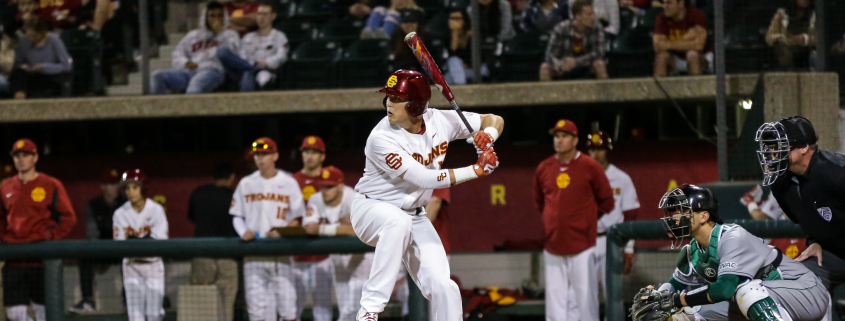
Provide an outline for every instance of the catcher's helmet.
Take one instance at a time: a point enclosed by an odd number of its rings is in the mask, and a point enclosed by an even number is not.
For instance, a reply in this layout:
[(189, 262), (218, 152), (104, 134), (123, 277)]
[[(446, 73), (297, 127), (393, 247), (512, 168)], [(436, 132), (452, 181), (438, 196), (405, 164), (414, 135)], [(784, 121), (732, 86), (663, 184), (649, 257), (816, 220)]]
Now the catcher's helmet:
[(121, 179), (121, 184), (126, 184), (131, 182), (135, 182), (143, 184), (146, 179), (146, 175), (139, 169), (133, 169), (127, 171), (122, 174)]
[(664, 210), (664, 215), (662, 219), (664, 223), (664, 227), (671, 238), (675, 240), (690, 236), (691, 223), (690, 219), (695, 212), (708, 211), (710, 215), (710, 220), (720, 224), (724, 223), (718, 215), (718, 210), (719, 206), (718, 201), (709, 189), (689, 184), (685, 184), (675, 188), (664, 194), (659, 203), (659, 208)]
[(588, 134), (587, 139), (586, 147), (589, 149), (604, 149), (611, 150), (613, 149), (612, 144), (611, 138), (604, 131), (599, 131)]
[[(410, 116), (414, 117), (422, 115), (427, 108), (431, 97), (431, 90), (428, 81), (424, 75), (416, 71), (399, 69), (392, 74), (388, 79), (384, 87), (378, 92), (399, 97), (409, 99), (405, 109)], [(383, 99), (383, 104), (386, 108), (387, 97)]]
[(758, 157), (764, 176), (762, 184), (765, 186), (773, 184), (777, 178), (787, 170), (789, 165), (789, 161), (790, 147), (802, 147), (816, 143), (818, 139), (814, 130), (813, 126), (809, 120), (800, 116), (792, 116), (773, 122), (763, 124), (756, 133), (755, 140), (759, 144)]

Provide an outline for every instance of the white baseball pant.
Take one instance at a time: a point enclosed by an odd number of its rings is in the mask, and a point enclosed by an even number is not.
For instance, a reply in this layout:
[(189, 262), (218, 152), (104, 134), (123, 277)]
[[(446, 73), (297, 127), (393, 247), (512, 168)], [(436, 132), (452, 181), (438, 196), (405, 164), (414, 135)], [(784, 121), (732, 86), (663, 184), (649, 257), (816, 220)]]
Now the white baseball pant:
[(396, 277), (400, 270), (399, 261), (403, 263), (422, 293), (431, 303), (431, 312), (436, 321), (463, 321), (461, 297), (458, 287), (450, 278), (450, 270), (446, 254), (441, 241), (432, 224), (423, 211), (417, 215), (413, 210), (406, 211), (388, 203), (366, 198), (362, 195), (358, 195), (352, 205), (351, 221), (356, 235), (366, 244), (376, 247), (370, 277), (364, 285), (361, 302), (361, 310), (368, 312), (382, 313), (389, 299), (395, 284)]
[(296, 316), (299, 321), (309, 292), (312, 297), (313, 309), (312, 307), (314, 321), (332, 321), (332, 295), (331, 291), (332, 287), (333, 264), (331, 259), (327, 258), (317, 262), (294, 262), (294, 270), (293, 268), (296, 292)]
[(590, 248), (576, 254), (561, 256), (544, 251), (546, 317), (546, 321), (554, 321), (567, 320), (573, 316), (568, 310), (571, 305), (571, 297), (574, 296), (578, 309), (579, 320), (588, 321), (599, 321), (599, 306), (596, 282), (594, 255), (594, 248)]
[(331, 259), (334, 265), (334, 285), (339, 313), (338, 321), (354, 321), (359, 308), (364, 284), (367, 280), (371, 271), (372, 265), (373, 253), (367, 253), (365, 254), (356, 254), (332, 255)]
[(607, 236), (598, 236), (596, 241), (596, 245), (594, 248), (594, 261), (597, 280), (595, 294), (596, 292), (601, 300), (606, 294), (606, 256)]
[(296, 320), (296, 292), (293, 279), (292, 258), (288, 256), (278, 257), (246, 257), (244, 266), (245, 297), (248, 313), (251, 321), (261, 321), (292, 320)]
[(165, 312), (163, 308), (163, 301), (165, 286), (165, 274), (163, 261), (159, 259), (147, 262), (131, 259), (125, 259), (123, 263), (123, 279), (126, 296), (126, 301), (128, 317), (129, 321), (158, 321), (162, 319)]

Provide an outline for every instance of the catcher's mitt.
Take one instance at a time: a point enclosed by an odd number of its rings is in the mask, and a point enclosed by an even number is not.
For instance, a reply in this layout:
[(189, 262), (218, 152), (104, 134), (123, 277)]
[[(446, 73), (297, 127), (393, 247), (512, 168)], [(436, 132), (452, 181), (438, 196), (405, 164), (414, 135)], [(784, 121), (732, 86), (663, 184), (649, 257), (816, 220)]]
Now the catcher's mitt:
[(666, 321), (676, 312), (674, 306), (674, 298), (675, 294), (668, 291), (659, 291), (652, 288), (642, 288), (636, 295), (634, 299), (633, 304), (630, 310), (630, 315), (634, 321)]

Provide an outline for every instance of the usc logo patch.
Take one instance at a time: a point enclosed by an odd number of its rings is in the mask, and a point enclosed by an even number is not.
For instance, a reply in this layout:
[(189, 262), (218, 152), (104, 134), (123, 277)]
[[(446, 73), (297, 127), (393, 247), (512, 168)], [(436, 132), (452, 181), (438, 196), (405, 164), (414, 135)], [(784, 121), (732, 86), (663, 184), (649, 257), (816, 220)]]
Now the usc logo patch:
[(437, 178), (437, 181), (443, 181), (446, 177), (447, 176), (445, 172), (441, 173)]
[(31, 195), (32, 199), (36, 202), (40, 202), (44, 200), (46, 196), (46, 192), (44, 188), (40, 187), (37, 187), (32, 190)]
[(398, 80), (397, 76), (393, 75), (388, 79), (387, 83), (387, 87), (391, 88), (395, 86), (397, 84)]
[(785, 255), (793, 259), (798, 256), (799, 252), (797, 245), (793, 244), (786, 249)]
[(556, 185), (561, 189), (567, 188), (570, 183), (571, 179), (569, 175), (566, 173), (562, 173), (560, 174), (559, 174), (556, 180)]
[(399, 169), (402, 165), (402, 159), (398, 154), (394, 153), (389, 153), (385, 158), (386, 163), (390, 168), (395, 170)]

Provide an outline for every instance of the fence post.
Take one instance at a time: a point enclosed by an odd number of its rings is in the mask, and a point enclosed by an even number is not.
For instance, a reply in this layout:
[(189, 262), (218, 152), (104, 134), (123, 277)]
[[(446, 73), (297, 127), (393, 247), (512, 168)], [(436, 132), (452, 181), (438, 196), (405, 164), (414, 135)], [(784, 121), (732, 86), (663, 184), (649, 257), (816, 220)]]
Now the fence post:
[(409, 292), (408, 305), (408, 310), (409, 314), (408, 319), (410, 321), (429, 321), (429, 304), (426, 298), (422, 294), (410, 275), (406, 275), (406, 279), (408, 283)]
[(43, 261), (45, 266), (44, 273), (45, 308), (46, 318), (49, 321), (62, 321), (64, 316), (64, 310), (63, 267), (61, 259), (46, 259)]
[(623, 289), (623, 277), (625, 261), (624, 260), (624, 247), (627, 242), (617, 231), (616, 226), (612, 226), (607, 235), (606, 270), (606, 279), (607, 285), (606, 302), (605, 304), (607, 321), (622, 321), (626, 320), (626, 310), (624, 306)]

